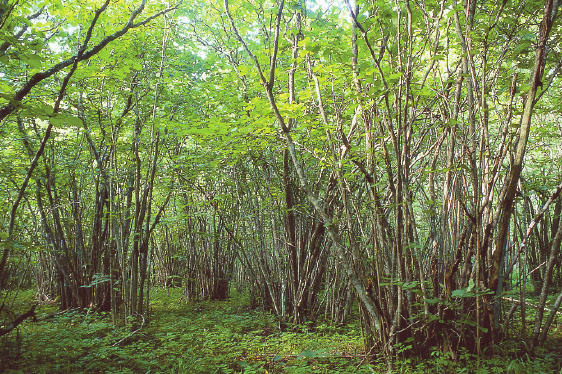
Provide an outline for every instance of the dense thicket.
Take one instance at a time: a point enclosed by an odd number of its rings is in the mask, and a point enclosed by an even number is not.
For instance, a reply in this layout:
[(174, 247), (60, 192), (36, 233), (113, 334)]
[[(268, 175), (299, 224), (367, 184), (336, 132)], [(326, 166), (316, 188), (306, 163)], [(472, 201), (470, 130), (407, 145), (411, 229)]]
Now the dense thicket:
[[(357, 301), (369, 353), (385, 356), (390, 366), (395, 355), (429, 356), (434, 349), (455, 357), (464, 349), (477, 353), (515, 334), (531, 348), (543, 344), (562, 299), (562, 294), (552, 295), (562, 284), (560, 256), (562, 198), (559, 90), (561, 65), (559, 1), (455, 1), (320, 3), (300, 1), (261, 1), (163, 5), (134, 1), (74, 2), (1, 0), (0, 5), (0, 95), (2, 207), (2, 257), (0, 263), (4, 327), (12, 320), (9, 308), (18, 288), (36, 286), (39, 298), (57, 300), (63, 309), (75, 307), (111, 311), (116, 324), (129, 317), (146, 320), (151, 286), (183, 287), (185, 299), (226, 299), (232, 286), (248, 290), (255, 306), (274, 311), (281, 329), (322, 318), (342, 324)], [(533, 326), (525, 325), (529, 292), (538, 299)], [(510, 329), (517, 307), (524, 325), (520, 332)]]

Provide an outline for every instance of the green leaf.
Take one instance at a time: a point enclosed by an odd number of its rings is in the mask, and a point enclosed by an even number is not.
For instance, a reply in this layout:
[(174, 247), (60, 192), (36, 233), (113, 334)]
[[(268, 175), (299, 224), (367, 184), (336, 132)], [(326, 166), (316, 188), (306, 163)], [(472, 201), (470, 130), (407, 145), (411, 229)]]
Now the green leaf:
[(459, 298), (471, 296), (473, 296), (473, 295), (469, 293), (464, 289), (459, 289), (452, 291), (451, 295), (454, 297)]
[(43, 59), (39, 56), (40, 55), (29, 53), (24, 54), (20, 55), (20, 59), (31, 67), (36, 68), (40, 67)]
[(300, 353), (301, 356), (309, 359), (312, 358), (316, 357), (316, 353), (314, 351), (308, 350), (306, 350)]
[(69, 126), (80, 127), (82, 126), (82, 120), (69, 114), (63, 113), (59, 113), (54, 116), (50, 117), (51, 123), (56, 127), (61, 127), (65, 125)]

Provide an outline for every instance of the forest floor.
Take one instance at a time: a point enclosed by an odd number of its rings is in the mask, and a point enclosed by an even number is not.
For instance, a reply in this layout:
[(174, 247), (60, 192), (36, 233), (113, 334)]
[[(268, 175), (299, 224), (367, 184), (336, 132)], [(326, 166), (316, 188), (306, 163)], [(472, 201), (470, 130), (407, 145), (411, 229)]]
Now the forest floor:
[[(380, 373), (385, 371), (384, 363), (369, 363), (364, 360), (362, 336), (358, 321), (354, 320), (341, 328), (319, 323), (314, 326), (301, 326), (291, 332), (279, 332), (275, 317), (263, 311), (249, 309), (243, 297), (233, 297), (228, 301), (187, 303), (181, 299), (181, 290), (158, 290), (152, 296), (152, 316), (150, 322), (135, 331), (131, 326), (113, 327), (110, 315), (81, 312), (67, 312), (47, 319), (56, 309), (56, 305), (42, 305), (37, 309), (39, 322), (26, 321), (15, 331), (0, 340), (0, 372), (9, 373), (277, 373)], [(534, 357), (506, 348), (504, 355), (478, 360), (473, 355), (464, 355), (457, 364), (447, 357), (436, 354), (433, 359), (415, 363), (409, 360), (396, 362), (396, 373), (562, 373), (562, 348), (554, 343)]]

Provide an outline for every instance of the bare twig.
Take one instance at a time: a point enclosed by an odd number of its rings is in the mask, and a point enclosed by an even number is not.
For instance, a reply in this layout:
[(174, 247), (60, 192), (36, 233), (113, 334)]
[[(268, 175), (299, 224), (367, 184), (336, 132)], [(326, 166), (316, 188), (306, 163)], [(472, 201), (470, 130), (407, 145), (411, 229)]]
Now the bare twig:
[(129, 338), (140, 331), (141, 331), (145, 324), (145, 319), (143, 315), (140, 315), (142, 319), (142, 322), (140, 327), (135, 330), (125, 337), (118, 341), (113, 344), (112, 345), (112, 346), (116, 346), (123, 342), (125, 340)]
[[(530, 306), (536, 309), (539, 309), (539, 306), (533, 304), (528, 302), (515, 299), (506, 297), (502, 297), (503, 300), (505, 300), (509, 301), (513, 303), (526, 304), (524, 305)], [(551, 309), (547, 308), (541, 308), (545, 311), (551, 311)], [(562, 315), (562, 312), (558, 312), (557, 310), (556, 314)]]

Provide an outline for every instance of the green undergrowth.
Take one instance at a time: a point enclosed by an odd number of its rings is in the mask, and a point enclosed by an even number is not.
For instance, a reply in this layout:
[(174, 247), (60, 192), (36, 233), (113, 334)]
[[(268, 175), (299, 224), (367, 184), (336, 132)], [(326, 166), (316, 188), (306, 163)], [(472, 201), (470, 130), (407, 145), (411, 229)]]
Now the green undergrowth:
[[(15, 331), (1, 339), (0, 353), (2, 361), (0, 372), (11, 373), (269, 373), (379, 373), (385, 371), (385, 364), (366, 362), (362, 356), (363, 342), (358, 322), (352, 322), (342, 328), (323, 324), (296, 326), (289, 331), (279, 332), (277, 319), (269, 313), (249, 309), (242, 296), (233, 297), (228, 301), (187, 303), (181, 300), (181, 290), (159, 291), (152, 295), (152, 314), (149, 322), (137, 330), (131, 326), (113, 327), (110, 315), (72, 311), (46, 319), (53, 310), (53, 306), (39, 306), (38, 311), (39, 322), (26, 321)], [(560, 372), (560, 356), (552, 352), (545, 352), (540, 358), (532, 358), (528, 355), (511, 355), (506, 350), (506, 357), (498, 356), (479, 361), (468, 353), (455, 362), (449, 357), (436, 354), (433, 359), (422, 362), (405, 360), (395, 363), (396, 373), (539, 373)]]

